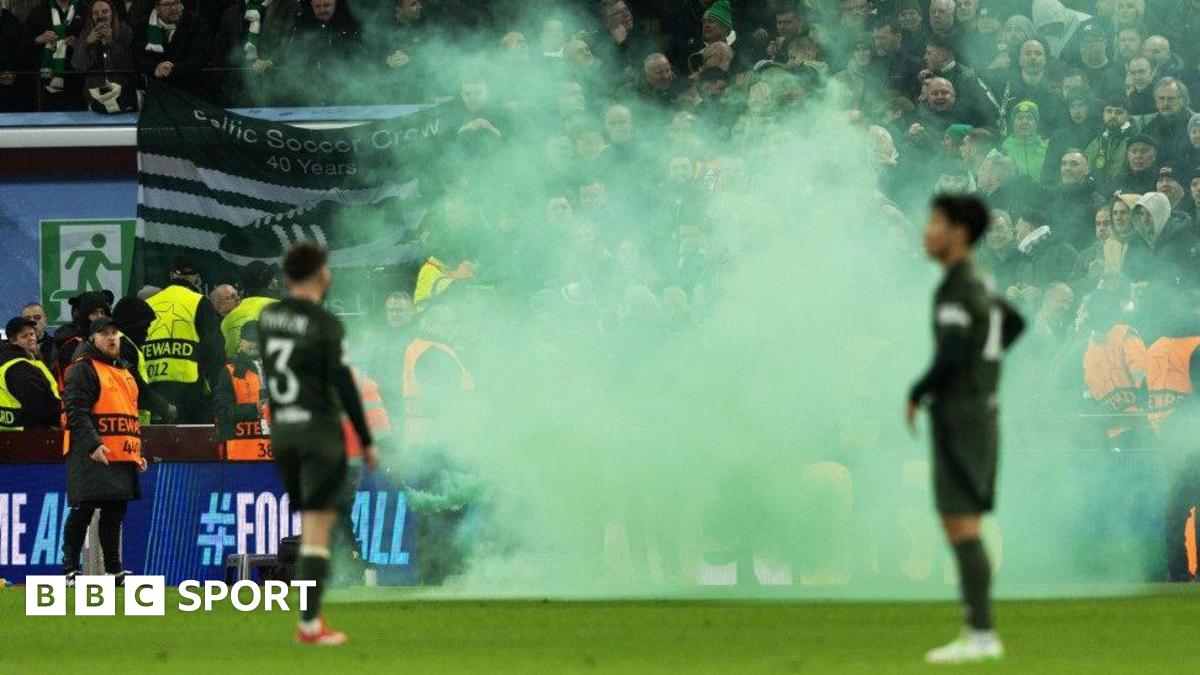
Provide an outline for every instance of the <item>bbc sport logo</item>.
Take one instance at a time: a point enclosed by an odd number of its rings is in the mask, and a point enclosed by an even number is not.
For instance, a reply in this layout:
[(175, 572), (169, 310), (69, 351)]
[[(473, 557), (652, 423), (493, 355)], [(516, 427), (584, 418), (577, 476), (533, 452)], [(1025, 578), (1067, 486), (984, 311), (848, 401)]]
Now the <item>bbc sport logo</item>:
[[(186, 613), (201, 611), (210, 612), (217, 603), (227, 601), (239, 612), (270, 611), (291, 611), (287, 598), (291, 589), (298, 589), (298, 609), (307, 610), (309, 589), (316, 585), (312, 580), (294, 580), (289, 583), (273, 580), (266, 581), (261, 585), (249, 580), (238, 581), (231, 586), (220, 580), (193, 581), (188, 579), (178, 586), (180, 596), (177, 610)], [(127, 575), (123, 589), (125, 616), (166, 616), (166, 590), (165, 577), (158, 575)], [(114, 576), (99, 576), (81, 575), (76, 577), (73, 612), (77, 616), (115, 616), (117, 611), (117, 589)], [(26, 616), (66, 616), (68, 601), (66, 577), (60, 575), (26, 576)]]

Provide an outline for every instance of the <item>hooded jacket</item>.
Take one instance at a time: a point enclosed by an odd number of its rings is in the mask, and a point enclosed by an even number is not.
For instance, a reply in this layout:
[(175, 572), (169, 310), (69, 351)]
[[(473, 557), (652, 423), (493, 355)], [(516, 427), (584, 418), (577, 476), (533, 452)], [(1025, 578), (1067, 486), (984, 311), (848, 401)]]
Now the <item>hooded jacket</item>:
[[(8, 392), (21, 403), (21, 415), (16, 421), (18, 426), (25, 428), (50, 428), (60, 425), (61, 402), (55, 390), (42, 372), (28, 363), (18, 363), (9, 367), (4, 376), (4, 385)], [(1, 342), (0, 347), (0, 367), (14, 360), (30, 358), (23, 348), (9, 342)]]
[[(1046, 44), (1051, 56), (1060, 58), (1066, 47), (1071, 41), (1079, 27), (1092, 18), (1089, 14), (1066, 8), (1060, 0), (1033, 0), (1032, 7), (1032, 21), (1042, 39)], [(1058, 23), (1064, 26), (1061, 33), (1054, 36), (1046, 35), (1045, 30), (1047, 26)]]
[(1142, 196), (1134, 207), (1134, 214), (1143, 209), (1150, 214), (1152, 229), (1146, 233), (1141, 226), (1135, 224), (1135, 233), (1130, 243), (1124, 260), (1123, 271), (1131, 281), (1149, 281), (1195, 288), (1200, 272), (1200, 243), (1192, 232), (1190, 219), (1181, 213), (1173, 215), (1168, 198), (1159, 192), (1150, 192)]
[(145, 300), (131, 295), (121, 299), (113, 309), (113, 319), (116, 326), (128, 340), (121, 340), (121, 358), (129, 363), (142, 395), (142, 402), (156, 419), (167, 417), (170, 404), (167, 400), (149, 388), (148, 383), (143, 380), (137, 366), (140, 350), (144, 342), (149, 328), (156, 316), (154, 311)]
[(1026, 138), (1011, 136), (1004, 140), (1000, 147), (1004, 153), (1015, 161), (1021, 174), (1029, 177), (1036, 181), (1041, 179), (1043, 166), (1046, 160), (1049, 142), (1039, 135)]
[(90, 454), (102, 443), (90, 414), (100, 394), (98, 377), (92, 359), (120, 368), (128, 368), (129, 364), (120, 359), (111, 359), (103, 354), (89, 341), (84, 341), (75, 354), (76, 360), (68, 372), (64, 400), (68, 428), (71, 435), (70, 449), (66, 458), (68, 503), (74, 507), (82, 502), (101, 500), (128, 500), (140, 498), (141, 494), (136, 465), (130, 462), (115, 462), (105, 465), (91, 459)]
[(71, 362), (80, 342), (86, 337), (88, 324), (88, 314), (97, 309), (104, 309), (106, 314), (111, 316), (112, 310), (113, 294), (108, 291), (89, 291), (69, 300), (72, 310), (72, 323), (62, 326), (55, 334), (54, 341), (57, 354), (55, 366), (56, 374), (64, 373)]

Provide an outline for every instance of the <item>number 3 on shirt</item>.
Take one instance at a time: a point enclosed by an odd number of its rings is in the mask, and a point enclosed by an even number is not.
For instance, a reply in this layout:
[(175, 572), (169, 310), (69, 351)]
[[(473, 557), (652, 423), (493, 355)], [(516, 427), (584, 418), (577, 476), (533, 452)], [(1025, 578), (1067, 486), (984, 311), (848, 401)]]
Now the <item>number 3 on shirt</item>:
[(299, 395), (300, 386), (297, 376), (290, 370), (288, 362), (295, 348), (295, 340), (288, 338), (268, 338), (266, 346), (266, 357), (272, 361), (274, 373), (268, 382), (269, 392), (274, 402), (279, 405), (289, 405), (295, 403)]

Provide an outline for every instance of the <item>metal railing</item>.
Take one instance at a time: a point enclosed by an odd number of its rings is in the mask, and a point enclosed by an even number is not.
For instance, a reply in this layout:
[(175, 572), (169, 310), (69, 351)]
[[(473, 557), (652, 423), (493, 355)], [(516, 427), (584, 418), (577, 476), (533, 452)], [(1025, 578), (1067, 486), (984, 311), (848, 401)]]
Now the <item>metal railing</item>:
[[(190, 90), (216, 105), (235, 107), (268, 107), (274, 105), (293, 107), (315, 107), (317, 103), (305, 104), (301, 86), (309, 82), (303, 78), (279, 78), (280, 74), (308, 73), (302, 66), (275, 65), (261, 75), (248, 67), (204, 67), (187, 79)], [(18, 93), (19, 108), (0, 112), (42, 112), (87, 111), (87, 100), (83, 91), (78, 92), (77, 108), (63, 108), (49, 102), (50, 96), (40, 70), (0, 71), (1, 74), (13, 74), (17, 80), (10, 86)], [(69, 81), (81, 82), (90, 77), (103, 76), (111, 78), (132, 79), (138, 90), (145, 90), (149, 77), (141, 70), (125, 69), (106, 69), (86, 71), (68, 71), (62, 76)], [(237, 84), (258, 81), (261, 91), (256, 100), (231, 100), (227, 89), (235, 77), (244, 78)], [(339, 105), (403, 105), (420, 104), (426, 101), (405, 98), (404, 100), (361, 100), (347, 101)], [(288, 100), (270, 100), (283, 96)], [(384, 92), (375, 92), (382, 97)], [(26, 96), (19, 96), (22, 90)]]

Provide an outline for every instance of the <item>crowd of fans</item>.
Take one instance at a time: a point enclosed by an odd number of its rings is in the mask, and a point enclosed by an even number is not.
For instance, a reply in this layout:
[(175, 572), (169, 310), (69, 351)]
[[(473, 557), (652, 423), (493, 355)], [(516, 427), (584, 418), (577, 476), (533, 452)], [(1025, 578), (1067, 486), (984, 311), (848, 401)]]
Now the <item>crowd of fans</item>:
[[(1029, 390), (1052, 412), (1088, 411), (1081, 363), (1116, 325), (1130, 325), (1142, 353), (1160, 337), (1192, 331), (1200, 275), (1200, 114), (1192, 113), (1189, 93), (1200, 81), (1200, 0), (878, 0), (568, 0), (524, 3), (399, 0), (204, 0), (94, 0), (86, 5), (57, 0), (10, 1), (0, 20), (0, 109), (134, 109), (147, 80), (159, 79), (225, 106), (440, 102), (456, 125), (461, 148), (446, 191), (424, 226), (427, 260), (415, 287), (387, 297), (388, 324), (400, 325), (440, 280), (475, 279), (531, 302), (533, 313), (573, 312), (617, 335), (624, 320), (670, 331), (691, 325), (718, 289), (722, 267), (745, 244), (746, 231), (730, 227), (749, 201), (766, 199), (751, 154), (793, 137), (814, 109), (834, 106), (860, 133), (877, 183), (862, 187), (898, 257), (911, 259), (920, 251), (916, 223), (933, 191), (978, 193), (995, 211), (979, 257), (1002, 293), (1033, 320)], [(540, 184), (499, 203), (481, 197), (475, 166), (516, 146), (544, 148)], [(448, 68), (456, 41), (479, 53), (469, 67)], [(214, 290), (217, 305), (235, 303), (236, 288)], [(531, 275), (523, 260), (555, 260)]]

